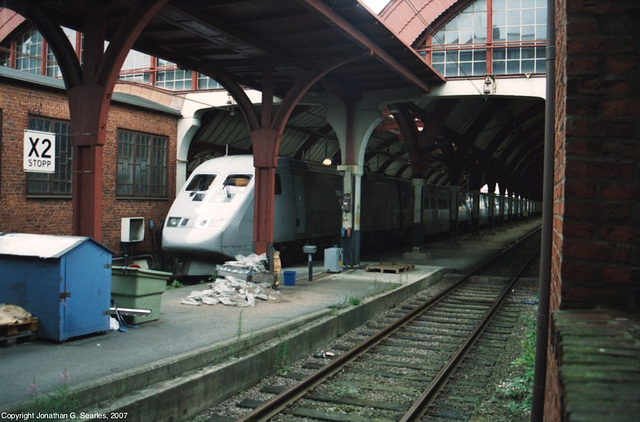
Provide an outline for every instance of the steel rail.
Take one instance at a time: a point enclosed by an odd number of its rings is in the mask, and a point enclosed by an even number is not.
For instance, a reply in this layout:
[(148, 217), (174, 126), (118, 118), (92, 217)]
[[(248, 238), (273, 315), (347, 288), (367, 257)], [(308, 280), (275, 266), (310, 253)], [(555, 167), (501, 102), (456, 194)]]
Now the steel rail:
[(265, 421), (281, 412), (287, 407), (294, 403), (305, 395), (311, 390), (338, 372), (389, 336), (419, 316), (427, 309), (437, 303), (475, 274), (511, 251), (524, 241), (537, 232), (540, 228), (537, 228), (493, 256), (480, 265), (471, 270), (456, 282), (426, 302), (409, 312), (399, 319), (377, 332), (367, 339), (353, 347), (333, 361), (286, 390), (262, 404), (247, 414), (237, 420), (237, 422), (244, 422)]
[(453, 371), (465, 357), (472, 346), (482, 333), (502, 304), (511, 292), (514, 286), (518, 281), (521, 275), (534, 257), (540, 255), (540, 248), (538, 248), (517, 271), (499, 297), (487, 311), (482, 319), (478, 323), (452, 356), (448, 362), (432, 380), (423, 393), (414, 403), (399, 421), (402, 422), (412, 422), (419, 421), (425, 414), (428, 407), (448, 380)]

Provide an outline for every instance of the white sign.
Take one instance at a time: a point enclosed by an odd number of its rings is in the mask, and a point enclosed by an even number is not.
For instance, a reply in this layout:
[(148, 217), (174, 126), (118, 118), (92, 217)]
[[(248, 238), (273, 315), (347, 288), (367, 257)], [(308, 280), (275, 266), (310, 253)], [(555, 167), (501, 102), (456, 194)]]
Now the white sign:
[(24, 135), (24, 162), (23, 167), (25, 172), (55, 173), (55, 133), (46, 132), (31, 130), (25, 130)]

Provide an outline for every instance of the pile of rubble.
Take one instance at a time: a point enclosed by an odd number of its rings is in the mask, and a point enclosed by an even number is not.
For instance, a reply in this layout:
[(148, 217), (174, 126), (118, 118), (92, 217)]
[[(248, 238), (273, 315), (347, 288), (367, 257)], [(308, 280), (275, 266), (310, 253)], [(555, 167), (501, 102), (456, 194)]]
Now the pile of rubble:
[(224, 265), (216, 267), (216, 280), (209, 284), (207, 289), (200, 291), (193, 291), (180, 302), (186, 305), (198, 306), (202, 304), (209, 305), (221, 304), (228, 306), (255, 306), (256, 300), (278, 300), (277, 296), (268, 293), (274, 284), (270, 282), (257, 282), (252, 280), (263, 280), (268, 272), (265, 266), (267, 261), (265, 254), (248, 256), (236, 255), (236, 261), (227, 261)]

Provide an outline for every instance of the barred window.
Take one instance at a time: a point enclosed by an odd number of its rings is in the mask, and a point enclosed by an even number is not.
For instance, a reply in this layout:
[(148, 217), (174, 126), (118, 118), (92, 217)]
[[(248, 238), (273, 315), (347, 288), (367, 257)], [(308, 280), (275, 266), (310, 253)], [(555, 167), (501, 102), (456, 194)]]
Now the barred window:
[(55, 168), (55, 173), (51, 174), (47, 173), (27, 173), (27, 195), (32, 196), (59, 196), (70, 197), (72, 193), (72, 182), (73, 152), (70, 137), (70, 123), (67, 121), (55, 120), (32, 116), (29, 118), (28, 129), (56, 133), (55, 157), (56, 161)]
[(118, 133), (117, 195), (119, 197), (133, 197), (162, 198), (166, 197), (167, 193), (168, 141), (167, 137), (121, 130)]

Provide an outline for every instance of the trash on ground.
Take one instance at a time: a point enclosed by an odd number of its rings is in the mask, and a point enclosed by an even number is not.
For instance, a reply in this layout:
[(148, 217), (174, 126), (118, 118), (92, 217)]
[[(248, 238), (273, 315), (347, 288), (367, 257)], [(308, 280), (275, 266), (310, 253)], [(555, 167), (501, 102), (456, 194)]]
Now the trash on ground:
[(332, 352), (326, 351), (322, 351), (314, 353), (313, 357), (318, 358), (324, 358), (322, 359), (331, 358), (335, 356), (336, 355)]
[(270, 283), (256, 283), (246, 280), (245, 274), (266, 273), (266, 254), (257, 255), (253, 254), (249, 256), (237, 255), (235, 261), (226, 262), (223, 271), (217, 271), (217, 279), (209, 284), (209, 288), (201, 291), (193, 291), (180, 302), (186, 305), (198, 306), (202, 304), (213, 305), (221, 304), (227, 306), (255, 306), (256, 300), (277, 300), (277, 297), (267, 294)]

